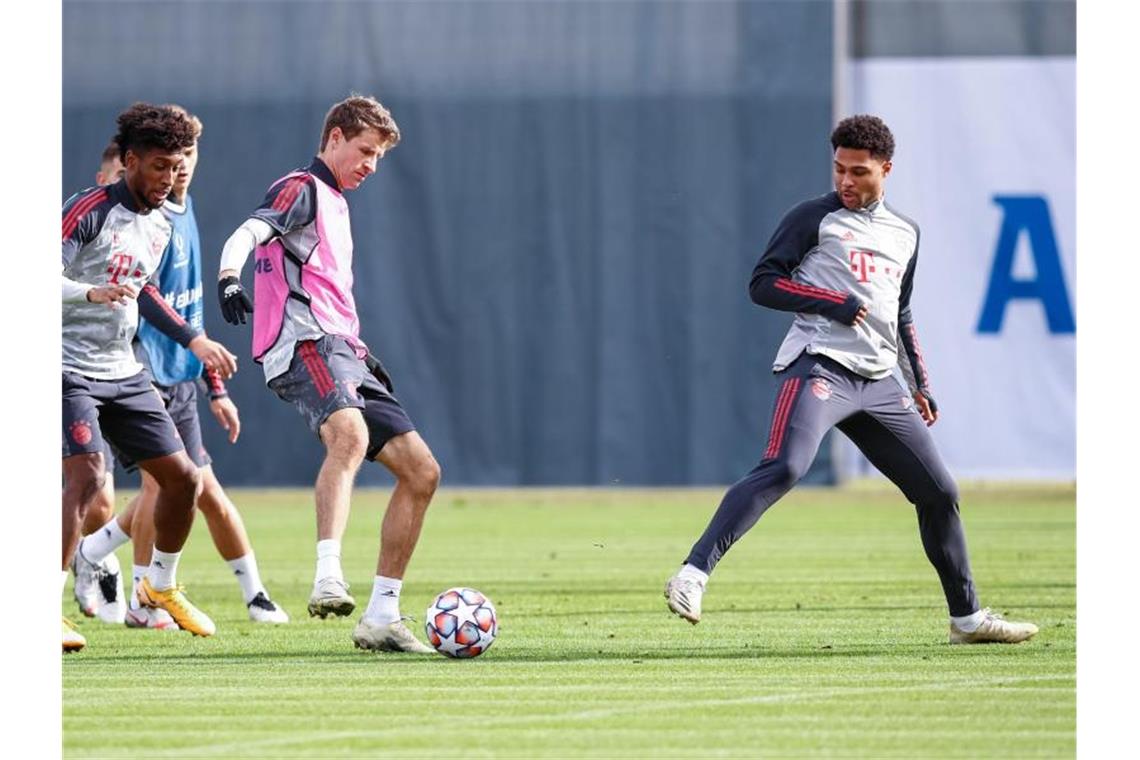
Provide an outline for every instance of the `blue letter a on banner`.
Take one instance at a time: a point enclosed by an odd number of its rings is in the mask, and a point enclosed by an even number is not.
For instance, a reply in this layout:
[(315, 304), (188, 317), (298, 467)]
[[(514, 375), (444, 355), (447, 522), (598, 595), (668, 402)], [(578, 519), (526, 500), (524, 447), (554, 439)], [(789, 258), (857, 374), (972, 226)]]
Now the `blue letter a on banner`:
[[(1075, 323), (1065, 283), (1055, 236), (1046, 199), (1040, 196), (995, 196), (993, 200), (1003, 209), (1004, 215), (995, 254), (988, 288), (977, 329), (978, 333), (1000, 333), (1007, 304), (1014, 299), (1039, 299), (1043, 305), (1050, 334), (1070, 334), (1075, 332)], [(1013, 279), (1013, 267), (1016, 244), (1022, 229), (1027, 232), (1036, 271), (1035, 280)]]

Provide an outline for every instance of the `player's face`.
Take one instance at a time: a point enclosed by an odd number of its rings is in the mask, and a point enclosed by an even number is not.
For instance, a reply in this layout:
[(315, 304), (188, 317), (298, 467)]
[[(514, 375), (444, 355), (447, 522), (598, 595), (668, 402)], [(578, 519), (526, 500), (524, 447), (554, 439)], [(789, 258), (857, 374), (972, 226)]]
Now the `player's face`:
[(331, 169), (342, 189), (347, 190), (356, 189), (369, 176), (376, 171), (377, 165), (389, 147), (377, 129), (367, 129), (347, 141), (339, 128), (335, 128), (330, 132), (328, 148)]
[(125, 169), (118, 156), (116, 156), (110, 160), (103, 163), (96, 175), (96, 183), (101, 186), (109, 185), (119, 180), (125, 173)]
[(882, 198), (884, 181), (891, 169), (891, 162), (873, 158), (868, 150), (840, 147), (835, 150), (833, 172), (835, 188), (844, 206), (849, 209), (860, 209)]
[(148, 209), (157, 209), (163, 204), (173, 188), (174, 182), (184, 163), (185, 158), (182, 152), (168, 153), (155, 149), (136, 154), (132, 149), (127, 151), (125, 164), (127, 185), (136, 199)]
[(176, 176), (172, 190), (172, 195), (176, 198), (180, 199), (184, 198), (192, 180), (198, 159), (198, 147), (196, 143), (183, 151), (184, 160), (181, 169)]

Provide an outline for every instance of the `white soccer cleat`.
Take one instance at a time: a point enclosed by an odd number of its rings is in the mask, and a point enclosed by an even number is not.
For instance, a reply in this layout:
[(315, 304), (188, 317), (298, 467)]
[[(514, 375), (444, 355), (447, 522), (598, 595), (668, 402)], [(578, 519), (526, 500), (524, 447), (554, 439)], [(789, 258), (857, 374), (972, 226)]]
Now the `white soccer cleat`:
[(405, 618), (389, 624), (378, 624), (362, 618), (357, 625), (352, 635), (355, 646), (366, 650), (415, 653), (420, 654), (435, 654), (435, 650), (419, 641), (404, 624), (403, 620), (412, 618)]
[(98, 592), (99, 604), (94, 615), (102, 622), (116, 624), (124, 624), (127, 608), (127, 602), (123, 594), (121, 569), (117, 557), (112, 553), (105, 558), (96, 568), (95, 576)]
[(88, 561), (77, 547), (70, 565), (75, 580), (73, 593), (79, 609), (85, 617), (94, 617), (100, 604), (99, 590), (96, 577), (98, 566)]
[(323, 619), (330, 614), (344, 616), (351, 614), (355, 608), (355, 601), (348, 592), (349, 586), (344, 580), (331, 576), (318, 580), (315, 584), (308, 603), (308, 610), (311, 617), (319, 617)]
[(950, 625), (949, 644), (1008, 643), (1012, 644), (1024, 642), (1036, 634), (1039, 629), (1035, 624), (1026, 622), (1013, 622), (1004, 620), (999, 614), (992, 612), (989, 608), (985, 608), (983, 612), (985, 616), (978, 628), (971, 632), (961, 631), (952, 621)]
[(170, 614), (160, 608), (139, 607), (127, 610), (124, 621), (127, 628), (162, 630), (177, 630), (178, 626)]
[(664, 595), (671, 611), (695, 625), (701, 620), (701, 604), (705, 585), (694, 579), (682, 576), (678, 574), (669, 579), (665, 588)]
[(260, 591), (247, 605), (249, 617), (253, 622), (277, 624), (283, 624), (289, 622), (289, 616), (284, 610), (268, 597), (266, 591)]

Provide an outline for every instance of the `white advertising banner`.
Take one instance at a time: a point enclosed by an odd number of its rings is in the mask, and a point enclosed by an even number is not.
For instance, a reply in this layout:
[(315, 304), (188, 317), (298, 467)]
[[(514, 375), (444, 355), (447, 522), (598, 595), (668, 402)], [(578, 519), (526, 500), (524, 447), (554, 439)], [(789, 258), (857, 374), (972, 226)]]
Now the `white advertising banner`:
[(895, 164), (886, 184), (887, 202), (919, 223), (921, 238), (912, 307), (933, 390), (942, 415), (932, 431), (952, 472), (959, 478), (1075, 478), (1076, 454), (1075, 250), (1076, 66), (1074, 58), (895, 58), (856, 60), (850, 66), (848, 113), (872, 113), (884, 118), (896, 138)]

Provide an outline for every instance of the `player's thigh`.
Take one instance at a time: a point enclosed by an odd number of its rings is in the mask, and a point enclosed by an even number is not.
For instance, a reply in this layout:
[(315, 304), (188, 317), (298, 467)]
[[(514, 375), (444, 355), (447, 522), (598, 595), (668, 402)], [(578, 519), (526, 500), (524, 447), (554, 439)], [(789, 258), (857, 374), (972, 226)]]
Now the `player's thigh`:
[(957, 501), (957, 489), (952, 477), (935, 446), (932, 436), (919, 415), (912, 411), (911, 415), (863, 411), (838, 424), (839, 429), (852, 440), (872, 465), (895, 484), (912, 503), (926, 503), (934, 501)]
[(204, 446), (199, 410), (197, 389), (193, 380), (165, 388), (164, 397), (168, 413), (174, 423), (187, 454), (197, 467), (201, 468), (210, 464), (212, 460)]
[(368, 435), (367, 459), (380, 462), (392, 469), (392, 465), (380, 456), (383, 451), (389, 451), (389, 459), (396, 457), (401, 462), (409, 459), (419, 461), (434, 460), (427, 445), (419, 435), (406, 436), (415, 431), (415, 426), (398, 400), (369, 373), (363, 379), (357, 390), (364, 403), (362, 414)]
[(112, 444), (123, 463), (136, 463), (168, 456), (183, 451), (184, 447), (177, 430), (165, 407), (164, 401), (151, 383), (149, 373), (144, 371), (133, 377), (119, 382), (115, 397), (107, 401), (100, 410), (100, 422), (104, 435)]
[(106, 394), (101, 382), (72, 373), (64, 372), (62, 376), (62, 455), (65, 460), (73, 456), (100, 453), (105, 449), (99, 411)]
[[(269, 386), (279, 398), (294, 406), (314, 434), (322, 438), (322, 429), (334, 414), (344, 409), (364, 410), (365, 400), (356, 390), (367, 374), (366, 367), (343, 339), (332, 336), (325, 336), (317, 340), (302, 341), (296, 345), (289, 369), (269, 382)], [(333, 420), (334, 425), (343, 424)]]
[(391, 471), (397, 478), (433, 491), (438, 484), (440, 476), (440, 468), (430, 449), (418, 432), (413, 430), (396, 435), (389, 439), (377, 454), (376, 459)]
[(853, 380), (846, 370), (830, 359), (809, 355), (805, 353), (777, 376), (780, 382), (770, 413), (767, 443), (761, 460), (780, 459), (788, 461), (794, 470), (803, 471), (810, 465), (826, 432), (853, 410), (857, 395)]

